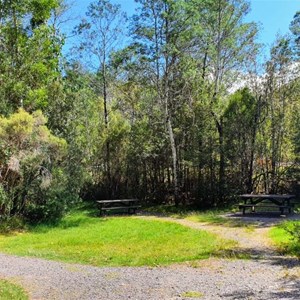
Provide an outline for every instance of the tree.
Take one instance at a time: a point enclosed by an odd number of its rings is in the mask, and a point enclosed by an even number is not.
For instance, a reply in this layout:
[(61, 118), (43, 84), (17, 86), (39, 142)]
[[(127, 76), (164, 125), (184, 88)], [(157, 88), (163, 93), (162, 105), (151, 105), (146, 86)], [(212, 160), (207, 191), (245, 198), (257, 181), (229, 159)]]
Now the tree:
[(146, 76), (148, 76), (147, 84), (151, 86), (153, 90), (152, 102), (159, 110), (164, 121), (165, 130), (168, 137), (170, 150), (172, 159), (172, 168), (173, 196), (176, 204), (179, 204), (179, 188), (180, 190), (178, 145), (176, 143), (176, 133), (173, 131), (176, 126), (176, 115), (181, 106), (180, 101), (180, 96), (182, 93), (182, 80), (180, 68), (182, 68), (181, 61), (184, 55), (184, 35), (186, 34), (188, 25), (183, 16), (184, 13), (180, 6), (181, 2), (165, 0), (159, 1), (149, 1), (139, 0), (140, 7), (139, 14), (134, 16), (133, 21), (133, 29), (134, 37), (140, 48), (140, 60), (147, 63)]
[(292, 33), (294, 37), (294, 42), (295, 54), (298, 58), (299, 60), (300, 52), (300, 11), (298, 11), (294, 16), (294, 17), (290, 25), (290, 30)]
[(205, 1), (206, 5), (204, 11), (202, 1), (193, 1), (194, 9), (200, 8), (198, 14), (194, 14), (195, 18), (202, 18), (196, 21), (199, 23), (196, 34), (196, 41), (200, 41), (197, 47), (197, 53), (204, 53), (203, 55), (199, 55), (200, 59), (199, 65), (202, 72), (202, 77), (207, 81), (206, 88), (209, 94), (211, 115), (215, 123), (218, 135), (219, 151), (219, 198), (221, 201), (224, 195), (225, 173), (224, 131), (224, 117), (223, 115), (227, 105), (226, 96), (229, 90), (233, 86), (239, 72), (245, 72), (247, 63), (253, 61), (257, 51), (257, 44), (254, 42), (257, 34), (257, 26), (253, 23), (244, 23), (243, 20), (249, 10), (249, 3), (243, 0), (218, 0), (216, 1)]
[(55, 0), (33, 1), (27, 1), (2, 1), (0, 5), (0, 14), (1, 64), (0, 62), (1, 85), (0, 112), (7, 114), (11, 112), (16, 111), (19, 107), (23, 107), (27, 110), (32, 111), (36, 109), (46, 107), (48, 103), (48, 93), (52, 83), (59, 75), (58, 62), (62, 45), (61, 41), (56, 38), (53, 34), (53, 30), (47, 23), (52, 11), (59, 3)]
[(266, 118), (265, 124), (260, 133), (261, 137), (261, 156), (264, 160), (264, 164), (261, 167), (261, 173), (263, 176), (264, 188), (265, 192), (276, 193), (282, 186), (283, 177), (286, 172), (286, 168), (282, 167), (284, 165), (288, 166), (291, 162), (291, 138), (292, 126), (289, 126), (291, 116), (289, 116), (290, 110), (293, 106), (291, 101), (294, 90), (293, 85), (294, 80), (292, 64), (293, 55), (289, 38), (279, 36), (276, 41), (271, 50), (271, 58), (266, 64), (266, 73), (264, 85), (264, 93), (262, 96), (267, 105)]
[[(121, 10), (120, 5), (115, 5), (106, 0), (100, 0), (90, 4), (85, 18), (76, 29), (77, 33), (82, 37), (82, 42), (80, 43), (79, 50), (82, 56), (89, 57), (88, 67), (92, 67), (97, 73), (99, 77), (99, 83), (94, 87), (98, 90), (101, 90), (100, 94), (103, 99), (104, 124), (107, 132), (109, 132), (109, 92), (110, 78), (108, 70), (108, 64), (110, 56), (116, 49), (118, 44), (121, 43), (121, 39), (123, 32), (124, 24), (126, 21), (126, 15)], [(111, 186), (111, 149), (109, 137), (107, 137), (106, 146), (105, 170), (108, 186)]]

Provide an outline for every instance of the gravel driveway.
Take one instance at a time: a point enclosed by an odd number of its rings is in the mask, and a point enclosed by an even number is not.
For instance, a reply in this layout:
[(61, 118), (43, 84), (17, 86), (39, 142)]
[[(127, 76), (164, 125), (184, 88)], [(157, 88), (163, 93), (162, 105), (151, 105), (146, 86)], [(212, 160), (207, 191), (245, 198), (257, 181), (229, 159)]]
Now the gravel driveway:
[(277, 221), (273, 219), (259, 225), (255, 229), (250, 231), (243, 228), (216, 226), (196, 223), (184, 220), (172, 220), (187, 226), (205, 229), (223, 236), (232, 238), (240, 242), (240, 250), (250, 252), (253, 259), (245, 260), (213, 258), (187, 264), (178, 264), (166, 267), (106, 267), (102, 268), (49, 261), (41, 259), (18, 257), (4, 254), (0, 254), (0, 277), (19, 283), (28, 291), (31, 299), (144, 299), (151, 299), (155, 300), (166, 299), (192, 299), (210, 299), (214, 300), (221, 299), (289, 299), (300, 300), (300, 264), (298, 260), (291, 258), (286, 258), (276, 255), (266, 236), (269, 226)]

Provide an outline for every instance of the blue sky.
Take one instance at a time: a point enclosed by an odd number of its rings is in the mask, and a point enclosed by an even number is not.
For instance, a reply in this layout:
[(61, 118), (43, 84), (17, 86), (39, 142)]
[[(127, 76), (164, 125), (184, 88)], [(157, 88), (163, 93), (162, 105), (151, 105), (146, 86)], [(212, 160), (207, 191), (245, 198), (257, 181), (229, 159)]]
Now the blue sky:
[(251, 10), (250, 14), (246, 18), (247, 21), (254, 21), (260, 23), (262, 27), (259, 37), (260, 42), (265, 43), (268, 49), (271, 46), (275, 39), (277, 33), (284, 34), (289, 33), (289, 25), (294, 16), (296, 12), (300, 10), (300, 0), (251, 0)]
[[(259, 42), (260, 42), (266, 45), (265, 54), (268, 54), (268, 50), (275, 40), (277, 33), (284, 34), (288, 33), (289, 29), (289, 25), (296, 11), (300, 10), (300, 0), (251, 0), (251, 11), (246, 18), (246, 21), (254, 21), (260, 23), (261, 29), (259, 36)], [(67, 0), (74, 3), (72, 10), (72, 14), (83, 18), (88, 5), (93, 0)], [(134, 0), (110, 0), (114, 3), (117, 3), (121, 5), (124, 11), (128, 12), (128, 15), (132, 15), (136, 6)], [(68, 25), (73, 26), (73, 22)]]

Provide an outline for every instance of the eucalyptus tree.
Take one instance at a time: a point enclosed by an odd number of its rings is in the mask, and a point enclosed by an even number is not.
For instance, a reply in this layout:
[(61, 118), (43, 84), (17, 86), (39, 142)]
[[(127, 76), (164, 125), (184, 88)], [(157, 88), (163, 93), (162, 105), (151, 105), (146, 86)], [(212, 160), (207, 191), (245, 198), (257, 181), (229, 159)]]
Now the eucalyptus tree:
[(78, 48), (80, 55), (80, 57), (90, 70), (97, 73), (99, 78), (99, 84), (96, 83), (95, 88), (100, 94), (103, 100), (103, 110), (104, 122), (107, 134), (105, 146), (106, 150), (105, 165), (105, 172), (109, 187), (111, 184), (111, 151), (109, 133), (109, 107), (108, 103), (110, 99), (109, 91), (109, 87), (112, 80), (109, 74), (108, 65), (111, 54), (118, 49), (122, 43), (122, 38), (124, 38), (124, 30), (127, 18), (125, 13), (121, 9), (120, 5), (113, 4), (106, 0), (101, 0), (90, 3), (86, 16), (75, 29), (81, 40)]
[(0, 6), (0, 30), (1, 50), (0, 54), (1, 58), (0, 66), (1, 80), (1, 101), (0, 105), (1, 113), (9, 113), (15, 111), (18, 107), (22, 106), (26, 109), (31, 111), (38, 108), (44, 108), (48, 103), (48, 93), (52, 82), (59, 76), (58, 63), (58, 56), (60, 55), (62, 43), (54, 37), (52, 28), (47, 24), (52, 12), (59, 4), (56, 0), (34, 1), (13, 1), (1, 1)]
[(195, 36), (195, 50), (197, 51), (199, 59), (199, 67), (202, 73), (202, 77), (206, 83), (206, 90), (209, 96), (209, 104), (212, 117), (215, 123), (218, 136), (219, 152), (219, 198), (222, 199), (224, 194), (225, 174), (224, 130), (224, 113), (228, 104), (227, 97), (229, 91), (236, 83), (239, 74), (245, 73), (250, 62), (254, 60), (258, 47), (255, 41), (258, 31), (255, 23), (245, 23), (244, 19), (250, 8), (249, 2), (242, 0), (233, 0), (199, 1), (195, 0), (191, 2), (192, 8), (195, 12), (194, 16), (196, 25), (197, 24)]
[(138, 0), (139, 7), (136, 15), (133, 16), (132, 29), (134, 39), (140, 51), (140, 60), (147, 64), (145, 73), (147, 85), (152, 87), (153, 92), (152, 97), (153, 108), (157, 107), (163, 121), (161, 125), (167, 137), (167, 146), (170, 150), (172, 176), (168, 176), (169, 182), (172, 186), (171, 190), (176, 204), (180, 203), (179, 202), (180, 179), (179, 172), (180, 159), (179, 154), (179, 132), (181, 131), (180, 120), (180, 112), (183, 108), (183, 103), (187, 100), (184, 94), (184, 78), (183, 74), (186, 69), (186, 65), (184, 61), (188, 56), (189, 41), (187, 37), (190, 29), (190, 24), (186, 16), (184, 1), (164, 0), (154, 0), (148, 1), (142, 0)]
[(299, 61), (300, 51), (300, 11), (297, 11), (294, 16), (292, 21), (290, 25), (290, 30), (293, 35), (294, 39), (294, 48), (295, 53)]
[(291, 144), (293, 132), (293, 127), (292, 123), (293, 118), (292, 114), (296, 107), (297, 101), (293, 100), (296, 86), (295, 70), (293, 62), (293, 53), (289, 37), (283, 37), (279, 36), (275, 42), (271, 50), (271, 58), (266, 64), (266, 74), (264, 84), (264, 92), (263, 96), (267, 105), (267, 116), (265, 124), (260, 133), (261, 137), (261, 156), (264, 160), (260, 172), (263, 177), (263, 187), (266, 192), (277, 192), (282, 184), (283, 177), (287, 169), (283, 167), (292, 163), (292, 148)]

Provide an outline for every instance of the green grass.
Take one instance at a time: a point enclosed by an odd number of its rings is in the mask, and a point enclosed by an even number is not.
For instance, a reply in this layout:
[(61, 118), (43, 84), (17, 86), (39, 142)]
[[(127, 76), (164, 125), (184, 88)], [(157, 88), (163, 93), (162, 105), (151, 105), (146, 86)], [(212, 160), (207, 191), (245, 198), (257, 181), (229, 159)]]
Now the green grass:
[(277, 248), (280, 253), (285, 254), (292, 255), (300, 257), (300, 240), (293, 238), (293, 237), (288, 231), (292, 230), (292, 229), (296, 223), (300, 224), (300, 222), (291, 221), (287, 221), (287, 222), (282, 223), (271, 229), (270, 234), (270, 236)]
[(217, 255), (221, 252), (229, 249), (234, 246), (234, 242), (225, 241), (207, 232), (192, 229), (170, 222), (151, 220), (147, 220), (131, 217), (122, 217), (98, 218), (90, 216), (88, 211), (72, 213), (54, 227), (44, 225), (33, 228), (29, 231), (8, 236), (0, 236), (0, 251), (23, 256), (32, 256), (55, 260), (99, 266), (120, 266), (163, 265), (178, 262), (188, 261), (206, 258), (213, 255)]
[(185, 298), (200, 298), (204, 296), (204, 294), (196, 291), (190, 291), (183, 293), (181, 296)]
[(28, 297), (24, 290), (20, 287), (19, 286), (9, 282), (5, 280), (0, 280), (0, 300), (24, 300), (28, 299)]

